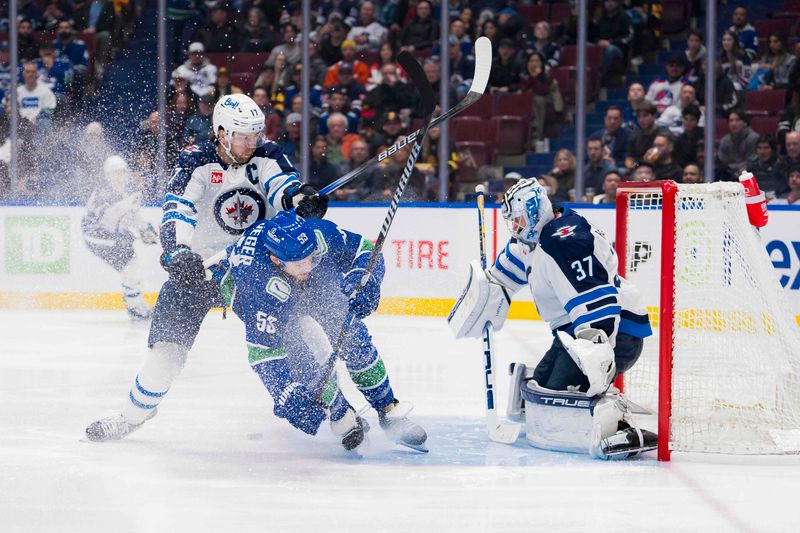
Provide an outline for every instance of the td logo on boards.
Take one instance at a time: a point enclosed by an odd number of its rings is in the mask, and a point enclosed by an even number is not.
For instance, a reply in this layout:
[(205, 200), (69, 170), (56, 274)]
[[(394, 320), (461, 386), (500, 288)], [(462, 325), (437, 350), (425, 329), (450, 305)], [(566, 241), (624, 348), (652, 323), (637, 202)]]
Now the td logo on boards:
[(5, 218), (5, 271), (9, 274), (68, 274), (70, 270), (70, 218), (66, 216), (17, 216)]

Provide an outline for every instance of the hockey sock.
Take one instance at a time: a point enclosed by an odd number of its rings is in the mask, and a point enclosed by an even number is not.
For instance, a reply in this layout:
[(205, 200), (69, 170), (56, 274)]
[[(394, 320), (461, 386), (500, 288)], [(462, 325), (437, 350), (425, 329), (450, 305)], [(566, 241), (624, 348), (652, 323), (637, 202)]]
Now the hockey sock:
[(172, 343), (158, 342), (153, 347), (142, 369), (136, 377), (123, 410), (124, 419), (132, 424), (139, 424), (146, 420), (151, 413), (160, 403), (174, 380), (179, 374), (185, 363), (188, 352), (188, 348)]
[(346, 364), (352, 380), (365, 398), (375, 410), (383, 409), (394, 401), (394, 396), (383, 360), (378, 354), (374, 347), (370, 347), (367, 357), (360, 361), (349, 359)]

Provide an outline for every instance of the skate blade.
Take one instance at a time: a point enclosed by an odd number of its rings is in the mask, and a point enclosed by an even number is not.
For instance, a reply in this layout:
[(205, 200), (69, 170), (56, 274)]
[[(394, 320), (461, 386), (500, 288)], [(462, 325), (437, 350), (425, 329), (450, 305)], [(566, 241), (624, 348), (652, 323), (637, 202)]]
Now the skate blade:
[(401, 442), (397, 442), (398, 445), (403, 446), (422, 453), (428, 453), (429, 449), (426, 447), (424, 443), (419, 445), (415, 445), (408, 443)]
[(633, 457), (641, 453), (654, 450), (657, 448), (657, 444), (652, 446), (647, 446), (633, 450), (629, 449), (621, 449), (613, 451), (608, 451), (604, 453), (609, 458), (623, 455)]

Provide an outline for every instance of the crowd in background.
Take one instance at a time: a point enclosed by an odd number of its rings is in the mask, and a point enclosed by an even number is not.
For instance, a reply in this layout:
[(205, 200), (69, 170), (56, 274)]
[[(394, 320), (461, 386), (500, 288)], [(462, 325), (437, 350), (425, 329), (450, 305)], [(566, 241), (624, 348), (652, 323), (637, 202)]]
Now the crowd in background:
[[(564, 77), (567, 51), (577, 40), (577, 9), (574, 4), (546, 3), (548, 14), (563, 6), (562, 17), (531, 18), (533, 1), (489, 0), (447, 3), (450, 23), (446, 51), (440, 48), (440, 3), (426, 0), (324, 0), (313, 2), (312, 25), (304, 42), (300, 2), (169, 0), (168, 7), (170, 77), (166, 118), (154, 111), (142, 121), (131, 148), (131, 165), (143, 174), (154, 174), (159, 122), (167, 128), (169, 166), (184, 146), (211, 137), (211, 113), (218, 97), (245, 91), (266, 111), (265, 137), (279, 142), (299, 165), (301, 124), (307, 120), (312, 130), (310, 172), (303, 179), (320, 188), (421, 126), (418, 98), (395, 58), (401, 50), (417, 56), (438, 99), (441, 90), (448, 91), (452, 106), (467, 93), (474, 70), (473, 41), (483, 35), (492, 41), (494, 55), (488, 93), (528, 95), (533, 112), (525, 119), (524, 146), (520, 154), (504, 154), (497, 149), (481, 162), (451, 134), (446, 181), (450, 200), (463, 200), (478, 181), (487, 182), (492, 193), (499, 194), (522, 174), (503, 170), (524, 165), (526, 154), (547, 152), (574, 118), (574, 89)], [(591, 109), (613, 90), (627, 90), (627, 98), (605, 108), (600, 131), (587, 131), (586, 160), (579, 163), (570, 147), (554, 150), (552, 168), (537, 174), (556, 201), (612, 202), (618, 181), (668, 179), (685, 182), (702, 181), (705, 156), (715, 157), (715, 180), (732, 180), (748, 168), (774, 200), (793, 204), (800, 195), (800, 47), (793, 36), (777, 32), (758, 36), (746, 6), (731, 11), (730, 27), (720, 34), (717, 57), (706, 58), (703, 33), (691, 28), (703, 17), (701, 1), (685, 1), (687, 25), (677, 33), (667, 34), (661, 24), (667, 4), (637, 0), (590, 1), (588, 29), (595, 88)], [(48, 84), (55, 97), (54, 109), (42, 108), (41, 118), (81, 102), (130, 31), (142, 7), (132, 1), (22, 2), (19, 53), (27, 47), (22, 26), (56, 31), (51, 48), (46, 41), (24, 57), (38, 61), (21, 66), (22, 89)], [(347, 201), (387, 201), (409, 154), (401, 151), (352, 185), (337, 191), (334, 200)], [(431, 202), (439, 190), (439, 129), (430, 130), (404, 199)], [(758, 133), (749, 124), (748, 93), (783, 91), (780, 114)], [(644, 65), (655, 63), (671, 38), (687, 43), (666, 58), (662, 76), (648, 84), (626, 82)], [(75, 35), (93, 36), (94, 60), (82, 67)], [(311, 117), (302, 116), (301, 76), (304, 67), (309, 69)], [(706, 71), (712, 68), (717, 108), (708, 111), (704, 104)], [(703, 124), (717, 120), (718, 145), (705, 150)], [(576, 165), (584, 165), (586, 198), (573, 198)], [(441, 59), (444, 52), (450, 60), (450, 79), (441, 80)], [(4, 47), (0, 46), (0, 82), (10, 83), (10, 74), (3, 78)], [(155, 183), (148, 199), (156, 201), (164, 184)], [(304, 46), (310, 51), (310, 65), (301, 64)]]

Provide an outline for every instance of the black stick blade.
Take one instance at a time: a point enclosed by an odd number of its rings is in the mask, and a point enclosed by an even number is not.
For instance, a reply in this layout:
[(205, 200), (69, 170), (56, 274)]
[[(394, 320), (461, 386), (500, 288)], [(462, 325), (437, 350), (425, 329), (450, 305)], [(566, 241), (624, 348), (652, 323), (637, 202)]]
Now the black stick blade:
[(414, 56), (406, 52), (402, 52), (398, 54), (397, 60), (407, 74), (412, 83), (416, 88), (421, 98), (423, 116), (427, 117), (432, 115), (435, 105), (435, 95), (422, 67)]

